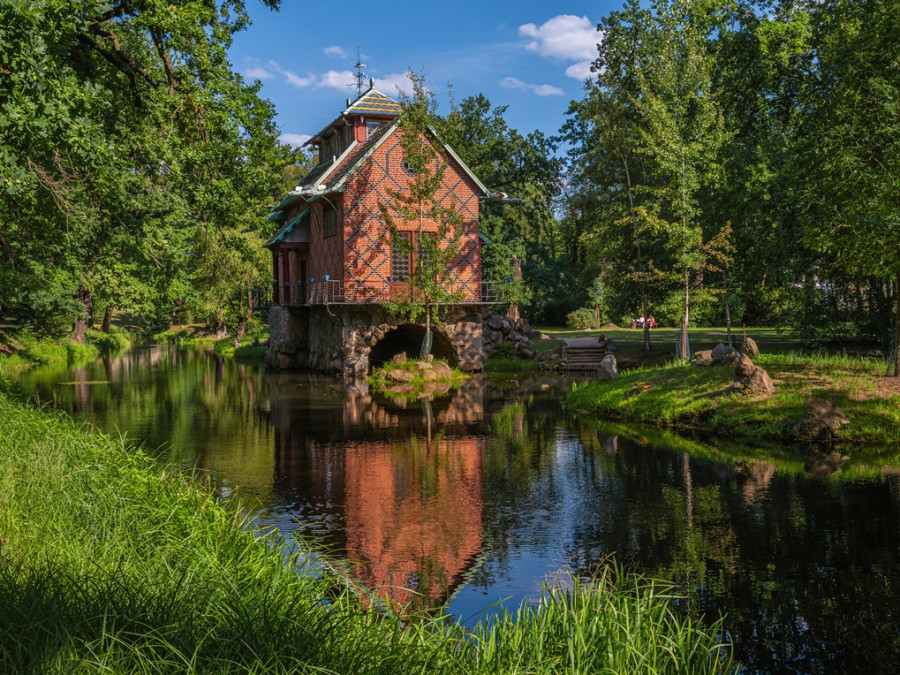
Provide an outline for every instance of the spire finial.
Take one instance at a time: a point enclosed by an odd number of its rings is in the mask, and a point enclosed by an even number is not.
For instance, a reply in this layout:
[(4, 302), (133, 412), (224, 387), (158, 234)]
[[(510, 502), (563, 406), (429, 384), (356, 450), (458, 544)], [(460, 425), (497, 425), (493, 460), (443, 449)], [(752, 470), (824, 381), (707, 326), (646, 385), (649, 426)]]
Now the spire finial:
[(361, 60), (361, 46), (357, 45), (358, 58), (355, 67), (357, 71), (354, 76), (355, 84), (357, 91), (357, 99), (361, 96), (366, 78), (366, 74), (363, 70), (365, 67)]

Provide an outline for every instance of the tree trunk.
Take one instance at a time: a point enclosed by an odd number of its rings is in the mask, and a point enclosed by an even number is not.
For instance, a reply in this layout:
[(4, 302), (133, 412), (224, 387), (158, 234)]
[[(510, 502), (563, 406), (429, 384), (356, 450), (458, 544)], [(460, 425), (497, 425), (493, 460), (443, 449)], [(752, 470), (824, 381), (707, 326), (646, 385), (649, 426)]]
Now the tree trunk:
[(895, 281), (894, 295), (895, 299), (894, 327), (893, 344), (893, 354), (894, 368), (893, 375), (900, 378), (900, 272), (898, 272)]
[(723, 269), (723, 283), (724, 295), (725, 313), (727, 337), (727, 343), (729, 346), (733, 346), (733, 341), (731, 327), (731, 320), (727, 288), (727, 277), (725, 272)]
[(425, 333), (423, 339), (422, 346), (420, 350), (420, 357), (426, 360), (431, 351), (432, 344), (430, 339), (431, 313), (431, 309), (429, 305), (426, 309), (426, 314)]
[(650, 336), (649, 315), (645, 300), (642, 303), (642, 315), (644, 319), (643, 324), (643, 347), (644, 351), (651, 351)]
[(93, 297), (92, 292), (86, 289), (81, 283), (75, 294), (75, 298), (82, 304), (82, 314), (75, 321), (73, 325), (73, 338), (76, 343), (84, 344), (87, 331), (93, 323)]
[(104, 317), (102, 323), (101, 330), (105, 333), (110, 333), (111, 323), (111, 319), (113, 314), (114, 308), (112, 305), (107, 305), (104, 313)]
[(245, 336), (249, 320), (247, 316), (242, 315), (239, 316), (235, 331), (235, 340), (239, 341), (243, 340), (244, 336)]

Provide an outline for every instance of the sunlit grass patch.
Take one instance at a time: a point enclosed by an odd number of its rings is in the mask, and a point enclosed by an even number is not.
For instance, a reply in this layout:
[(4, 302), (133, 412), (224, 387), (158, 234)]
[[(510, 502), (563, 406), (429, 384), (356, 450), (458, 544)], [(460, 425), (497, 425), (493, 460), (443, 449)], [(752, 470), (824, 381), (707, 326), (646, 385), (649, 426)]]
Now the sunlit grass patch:
[(822, 354), (811, 356), (789, 353), (760, 355), (755, 362), (765, 368), (776, 384), (776, 393), (770, 397), (747, 396), (731, 391), (734, 368), (725, 366), (699, 367), (677, 362), (654, 368), (641, 368), (624, 372), (619, 379), (607, 382), (590, 382), (576, 387), (570, 394), (570, 407), (603, 418), (627, 420), (666, 426), (699, 426), (721, 435), (760, 440), (793, 440), (793, 428), (805, 415), (807, 401), (812, 398), (824, 398), (839, 406), (851, 423), (837, 432), (836, 439), (875, 446), (900, 444), (900, 396), (879, 394), (877, 381), (884, 373), (884, 363), (850, 356)]

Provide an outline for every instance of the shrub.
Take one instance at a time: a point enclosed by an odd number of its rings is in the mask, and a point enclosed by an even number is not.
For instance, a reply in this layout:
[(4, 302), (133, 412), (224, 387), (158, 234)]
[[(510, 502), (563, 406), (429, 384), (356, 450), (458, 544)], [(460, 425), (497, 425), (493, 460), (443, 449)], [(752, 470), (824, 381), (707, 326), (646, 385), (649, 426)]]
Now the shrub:
[(566, 324), (569, 329), (574, 330), (583, 330), (595, 328), (595, 314), (592, 309), (585, 307), (581, 307), (568, 314), (566, 318)]
[(89, 331), (87, 335), (88, 341), (97, 347), (101, 352), (108, 353), (117, 353), (125, 350), (131, 347), (132, 341), (129, 335), (122, 331), (112, 331), (109, 333), (105, 333), (98, 331)]

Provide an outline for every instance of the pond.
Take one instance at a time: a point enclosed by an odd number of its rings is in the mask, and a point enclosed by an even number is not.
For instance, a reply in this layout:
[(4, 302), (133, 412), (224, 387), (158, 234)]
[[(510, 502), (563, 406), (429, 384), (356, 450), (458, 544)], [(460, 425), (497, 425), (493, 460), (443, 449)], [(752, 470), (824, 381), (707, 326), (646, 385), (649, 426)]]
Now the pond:
[(747, 672), (900, 672), (900, 626), (896, 619), (900, 581), (900, 470), (868, 470), (852, 463), (804, 460), (788, 452), (746, 458), (649, 430), (581, 422), (566, 409), (567, 380), (550, 375), (518, 379), (474, 378), (459, 390), (430, 402), (393, 403), (360, 387), (347, 391), (335, 377), (270, 372), (221, 359), (208, 351), (163, 346), (138, 349), (71, 369), (38, 369), (22, 374), (23, 390), (111, 433), (121, 432), (171, 462), (204, 468), (225, 497), (236, 495), (257, 507), (261, 524), (314, 536), (320, 546), (346, 561), (362, 583), (414, 607), (443, 608), (470, 625), (491, 612), (499, 600), (510, 606), (540, 596), (542, 583), (566, 580), (568, 572), (587, 575), (610, 559), (649, 575), (674, 580), (685, 592), (681, 607), (694, 616), (727, 614), (726, 625)]

